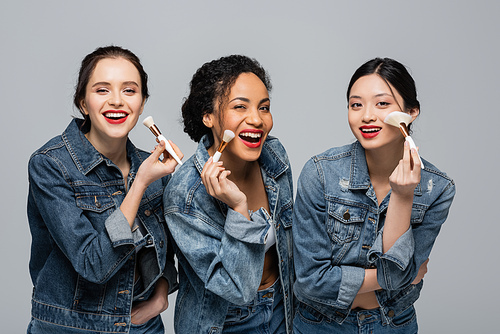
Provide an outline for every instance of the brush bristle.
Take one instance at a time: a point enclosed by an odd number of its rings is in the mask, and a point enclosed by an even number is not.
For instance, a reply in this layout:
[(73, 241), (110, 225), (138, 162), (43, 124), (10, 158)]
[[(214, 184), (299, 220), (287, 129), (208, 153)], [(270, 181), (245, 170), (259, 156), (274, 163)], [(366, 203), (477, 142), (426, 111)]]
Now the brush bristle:
[(146, 117), (143, 121), (143, 123), (146, 127), (150, 128), (153, 124), (154, 126), (154, 121), (152, 116), (150, 116)]
[(384, 120), (384, 122), (390, 125), (397, 127), (399, 127), (401, 122), (407, 125), (408, 125), (412, 118), (412, 116), (406, 113), (405, 113), (398, 111), (397, 111), (389, 113)]
[(231, 141), (235, 136), (234, 132), (230, 130), (225, 130), (224, 133), (223, 137), (223, 141), (227, 143)]

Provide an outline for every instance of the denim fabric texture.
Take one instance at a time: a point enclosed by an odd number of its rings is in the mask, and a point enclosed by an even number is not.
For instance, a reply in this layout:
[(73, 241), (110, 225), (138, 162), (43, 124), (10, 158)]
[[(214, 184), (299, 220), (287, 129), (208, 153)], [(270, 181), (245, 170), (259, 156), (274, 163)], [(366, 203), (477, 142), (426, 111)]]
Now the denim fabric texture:
[(224, 325), (223, 334), (238, 334), (242, 333), (249, 334), (282, 334), (286, 333), (286, 328), (284, 307), (283, 300), (283, 293), (279, 279), (272, 286), (266, 289), (258, 291), (254, 300), (247, 304), (241, 306), (230, 304)]
[(294, 334), (328, 334), (332, 333), (355, 334), (372, 334), (376, 333), (393, 334), (418, 334), (418, 328), (415, 310), (412, 305), (398, 315), (387, 321), (385, 316), (382, 315), (380, 309), (370, 310), (354, 311), (350, 312), (346, 319), (341, 324), (331, 320), (307, 305), (300, 303), (299, 304), (294, 321)]
[[(147, 299), (153, 290), (156, 282), (163, 275), (169, 282), (171, 292), (177, 288), (176, 273), (173, 260), (173, 250), (168, 240), (162, 205), (162, 196), (169, 177), (154, 182), (147, 189), (140, 204), (137, 216), (147, 233), (143, 236), (138, 228), (133, 234), (127, 221), (119, 208), (126, 194), (124, 180), (119, 168), (95, 149), (80, 130), (81, 120), (73, 120), (62, 134), (52, 139), (30, 157), (28, 169), (29, 175), (28, 216), (32, 239), (30, 273), (34, 287), (32, 299), (32, 318), (59, 326), (98, 332), (129, 333), (132, 301)], [(128, 140), (127, 145), (127, 155), (131, 165), (127, 190), (132, 183), (140, 165), (150, 154), (139, 150)], [(134, 274), (137, 267), (140, 271), (142, 286), (139, 291), (134, 290)]]
[[(27, 333), (48, 334), (89, 334), (110, 333), (108, 332), (103, 332), (91, 331), (80, 329), (74, 327), (64, 326), (57, 325), (36, 319), (32, 319), (29, 325)], [(162, 319), (160, 315), (159, 315), (140, 325), (131, 324), (128, 334), (161, 334), (165, 333), (165, 331)]]
[(261, 280), (265, 254), (265, 238), (270, 227), (276, 230), (276, 247), (279, 259), (280, 283), (283, 289), (284, 305), (288, 332), (292, 331), (293, 311), (293, 299), (292, 286), (294, 279), (292, 252), (292, 230), (293, 184), (290, 165), (285, 151), (278, 139), (269, 136), (265, 142), (259, 162), (271, 212), (261, 209), (251, 214), (251, 221), (208, 194), (201, 180), (201, 172), (205, 163), (210, 158), (207, 150), (212, 144), (206, 135), (201, 140), (195, 153), (177, 171), (166, 188), (164, 199), (165, 218), (174, 240), (179, 263), (179, 291), (177, 296), (174, 326), (177, 333), (221, 333), (225, 322), (230, 304), (244, 305), (254, 300)]
[(390, 196), (390, 192), (379, 205), (368, 173), (364, 150), (359, 142), (331, 149), (310, 159), (305, 165), (299, 178), (294, 211), (294, 256), (297, 279), (294, 288), (297, 299), (331, 320), (342, 323), (349, 314), (352, 303), (364, 279), (364, 269), (377, 268), (377, 281), (383, 289), (376, 291), (376, 297), (387, 322), (403, 313), (418, 299), (423, 283), (412, 285), (421, 265), (429, 256), (433, 245), (442, 225), (446, 219), (455, 193), (455, 185), (453, 181), (429, 162), (424, 160), (425, 168), (421, 172), (421, 180), (414, 191), (414, 196), (410, 227), (384, 255), (382, 248), (382, 232)]

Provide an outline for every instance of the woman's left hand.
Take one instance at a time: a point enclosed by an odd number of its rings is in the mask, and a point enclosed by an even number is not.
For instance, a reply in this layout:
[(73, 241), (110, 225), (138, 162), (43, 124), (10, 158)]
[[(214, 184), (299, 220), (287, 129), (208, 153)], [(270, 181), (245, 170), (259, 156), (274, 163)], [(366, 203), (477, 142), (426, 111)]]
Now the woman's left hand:
[(168, 293), (169, 285), (165, 278), (160, 278), (157, 283), (154, 292), (148, 300), (136, 303), (133, 307), (131, 313), (131, 322), (136, 325), (142, 324), (157, 316), (168, 308)]

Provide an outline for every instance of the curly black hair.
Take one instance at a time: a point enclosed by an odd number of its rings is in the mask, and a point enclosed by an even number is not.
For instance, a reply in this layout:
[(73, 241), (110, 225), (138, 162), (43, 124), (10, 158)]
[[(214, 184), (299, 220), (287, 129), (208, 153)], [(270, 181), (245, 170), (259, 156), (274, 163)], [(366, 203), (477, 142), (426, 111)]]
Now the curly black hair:
[(269, 92), (271, 91), (271, 84), (269, 76), (262, 66), (254, 59), (241, 55), (230, 55), (219, 59), (208, 62), (201, 66), (194, 75), (190, 83), (190, 91), (189, 96), (185, 99), (181, 109), (184, 126), (184, 130), (194, 141), (199, 142), (205, 134), (212, 135), (211, 129), (205, 126), (203, 122), (203, 115), (215, 112), (216, 102), (220, 111), (226, 96), (227, 97), (232, 86), (240, 74), (245, 73), (253, 73), (262, 81)]

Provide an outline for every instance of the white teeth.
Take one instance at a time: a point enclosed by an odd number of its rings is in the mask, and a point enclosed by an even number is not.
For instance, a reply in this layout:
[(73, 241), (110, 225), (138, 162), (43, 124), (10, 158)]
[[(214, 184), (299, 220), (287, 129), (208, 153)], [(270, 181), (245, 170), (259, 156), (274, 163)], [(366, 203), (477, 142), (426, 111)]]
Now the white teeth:
[(262, 135), (262, 133), (255, 133), (249, 132), (247, 133), (240, 133), (240, 136), (244, 136), (254, 138), (260, 138)]
[(372, 128), (368, 129), (366, 128), (362, 128), (361, 131), (364, 132), (375, 132), (380, 131), (380, 128)]
[(125, 117), (128, 115), (125, 113), (114, 113), (108, 112), (110, 113), (106, 113), (105, 116), (109, 118), (116, 118)]

